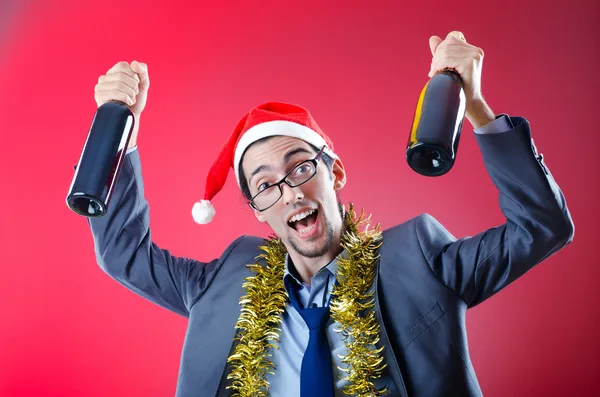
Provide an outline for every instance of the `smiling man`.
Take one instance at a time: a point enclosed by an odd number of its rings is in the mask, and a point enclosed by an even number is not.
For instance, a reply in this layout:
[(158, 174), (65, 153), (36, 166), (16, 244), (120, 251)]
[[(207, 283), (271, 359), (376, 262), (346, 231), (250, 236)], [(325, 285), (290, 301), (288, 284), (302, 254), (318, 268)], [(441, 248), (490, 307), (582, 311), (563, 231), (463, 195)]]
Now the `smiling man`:
[(179, 373), (177, 396), (253, 396), (328, 397), (348, 395), (369, 396), (478, 396), (482, 394), (469, 355), (465, 322), (466, 309), (480, 304), (573, 240), (574, 226), (564, 197), (532, 141), (529, 123), (523, 117), (493, 114), (480, 92), (482, 50), (449, 34), (445, 40), (433, 35), (429, 43), (433, 57), (430, 74), (447, 67), (459, 72), (465, 85), (467, 113), (490, 176), (498, 190), (506, 222), (471, 237), (455, 238), (433, 217), (424, 213), (386, 230), (366, 226), (366, 220), (355, 213), (353, 206), (340, 202), (338, 193), (346, 183), (345, 168), (331, 141), (306, 109), (294, 104), (270, 102), (255, 107), (240, 119), (209, 172), (204, 199), (193, 206), (192, 214), (197, 223), (208, 223), (216, 213), (211, 201), (222, 188), (231, 169), (258, 222), (267, 222), (275, 235), (268, 239), (243, 235), (234, 241), (219, 258), (206, 262), (172, 255), (152, 241), (148, 203), (144, 196), (141, 163), (136, 144), (140, 115), (145, 105), (149, 86), (148, 70), (145, 64), (120, 62), (101, 77), (95, 91), (97, 104), (116, 99), (129, 104), (138, 121), (109, 209), (102, 218), (89, 218), (99, 266), (109, 275), (139, 295), (189, 319)]

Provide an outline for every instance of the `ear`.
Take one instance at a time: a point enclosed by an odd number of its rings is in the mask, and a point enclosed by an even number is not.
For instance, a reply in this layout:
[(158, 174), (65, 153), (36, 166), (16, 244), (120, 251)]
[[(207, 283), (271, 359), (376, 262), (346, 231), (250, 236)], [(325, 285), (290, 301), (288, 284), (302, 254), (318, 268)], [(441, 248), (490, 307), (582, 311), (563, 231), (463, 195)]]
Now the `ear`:
[(332, 165), (332, 171), (334, 182), (334, 190), (339, 190), (345, 186), (346, 182), (346, 175), (345, 171), (344, 166), (341, 160), (335, 159)]
[(255, 216), (259, 222), (265, 222), (266, 220), (264, 216), (263, 212), (261, 212), (257, 210), (253, 210)]

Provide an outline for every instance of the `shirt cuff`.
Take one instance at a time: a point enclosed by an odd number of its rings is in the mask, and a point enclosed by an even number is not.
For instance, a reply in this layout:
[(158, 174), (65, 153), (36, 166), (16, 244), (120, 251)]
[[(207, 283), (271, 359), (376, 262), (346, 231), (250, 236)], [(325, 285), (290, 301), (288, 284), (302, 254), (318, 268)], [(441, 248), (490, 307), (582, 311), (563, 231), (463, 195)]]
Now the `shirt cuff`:
[(489, 123), (474, 130), (475, 133), (480, 134), (489, 134), (502, 133), (510, 130), (514, 128), (510, 119), (506, 114), (502, 114), (497, 116), (495, 120)]

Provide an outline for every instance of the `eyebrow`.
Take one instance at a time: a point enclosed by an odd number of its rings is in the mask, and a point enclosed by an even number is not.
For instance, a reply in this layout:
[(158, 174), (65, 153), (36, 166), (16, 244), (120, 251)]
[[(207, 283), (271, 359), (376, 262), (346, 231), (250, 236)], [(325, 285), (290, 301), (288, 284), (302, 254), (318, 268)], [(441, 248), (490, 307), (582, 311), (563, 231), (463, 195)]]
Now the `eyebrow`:
[[(304, 148), (299, 148), (292, 150), (285, 154), (283, 160), (283, 164), (287, 164), (294, 155), (301, 153), (305, 153), (312, 154), (310, 151)], [(268, 165), (262, 165), (258, 167), (251, 173), (249, 180), (249, 182), (251, 181), (254, 176), (260, 172), (265, 171), (272, 171), (273, 169), (274, 168)]]

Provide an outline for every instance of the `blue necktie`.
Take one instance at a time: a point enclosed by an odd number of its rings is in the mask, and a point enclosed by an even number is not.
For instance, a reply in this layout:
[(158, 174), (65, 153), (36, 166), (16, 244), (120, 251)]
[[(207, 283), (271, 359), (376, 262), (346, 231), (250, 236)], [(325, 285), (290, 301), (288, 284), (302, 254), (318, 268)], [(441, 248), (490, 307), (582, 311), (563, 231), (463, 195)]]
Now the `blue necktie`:
[(326, 332), (329, 315), (329, 306), (321, 307), (314, 307), (302, 309), (300, 303), (296, 294), (298, 286), (296, 283), (289, 283), (293, 285), (289, 288), (290, 294), (290, 299), (292, 304), (304, 320), (309, 329), (309, 341), (302, 361), (300, 378), (301, 388), (301, 397), (334, 397), (334, 389), (333, 374), (331, 358), (331, 352)]

